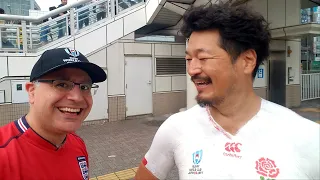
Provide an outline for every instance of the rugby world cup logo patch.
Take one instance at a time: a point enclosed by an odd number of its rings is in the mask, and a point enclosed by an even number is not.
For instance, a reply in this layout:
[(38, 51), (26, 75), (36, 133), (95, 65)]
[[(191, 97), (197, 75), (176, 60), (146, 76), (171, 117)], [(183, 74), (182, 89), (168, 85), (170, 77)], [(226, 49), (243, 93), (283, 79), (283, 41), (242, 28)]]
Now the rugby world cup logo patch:
[(78, 57), (80, 55), (79, 51), (72, 49), (66, 48), (65, 51), (66, 53), (73, 57)]

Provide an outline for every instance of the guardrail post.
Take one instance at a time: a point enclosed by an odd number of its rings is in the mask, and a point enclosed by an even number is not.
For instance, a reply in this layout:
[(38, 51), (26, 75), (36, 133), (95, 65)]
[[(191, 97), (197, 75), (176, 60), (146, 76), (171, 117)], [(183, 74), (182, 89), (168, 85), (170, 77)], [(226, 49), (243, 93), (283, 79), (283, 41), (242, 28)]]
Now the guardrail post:
[(2, 28), (0, 26), (0, 50), (2, 47)]
[[(32, 51), (33, 47), (33, 43), (32, 32), (32, 22), (30, 22), (30, 27), (29, 31), (30, 35), (30, 48)], [(39, 33), (40, 35), (40, 32)]]
[(115, 1), (118, 1), (116, 0), (111, 0), (111, 18), (115, 17), (116, 13)]
[[(27, 44), (27, 34), (26, 25), (26, 21), (21, 21), (22, 29), (22, 33), (23, 47), (23, 52), (26, 53), (27, 53), (27, 48), (28, 50), (27, 46), (28, 42)], [(20, 34), (19, 32), (18, 37)], [(19, 41), (18, 43), (20, 43)]]
[(70, 11), (70, 32), (71, 30), (70, 34), (72, 37), (75, 33), (75, 23), (78, 21), (75, 21), (75, 15), (74, 17), (75, 13), (75, 9), (73, 8), (71, 8)]

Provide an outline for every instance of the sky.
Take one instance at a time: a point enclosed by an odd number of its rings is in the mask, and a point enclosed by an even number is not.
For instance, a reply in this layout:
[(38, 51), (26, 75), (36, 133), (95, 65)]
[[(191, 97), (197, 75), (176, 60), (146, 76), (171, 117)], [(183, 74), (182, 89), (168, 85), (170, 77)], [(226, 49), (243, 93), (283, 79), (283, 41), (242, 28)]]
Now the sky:
[[(61, 4), (61, 0), (36, 0), (37, 3), (40, 7), (42, 11), (49, 11), (49, 7), (53, 6), (57, 6), (56, 7), (60, 4)], [(68, 0), (68, 4), (71, 3), (78, 1), (76, 0)]]

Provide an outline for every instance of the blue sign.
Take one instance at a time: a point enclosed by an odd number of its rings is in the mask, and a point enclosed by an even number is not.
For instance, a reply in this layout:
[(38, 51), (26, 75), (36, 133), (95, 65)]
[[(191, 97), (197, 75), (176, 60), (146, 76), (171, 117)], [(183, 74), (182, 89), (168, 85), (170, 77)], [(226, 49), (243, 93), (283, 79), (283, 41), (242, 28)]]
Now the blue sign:
[(260, 68), (259, 68), (257, 72), (257, 78), (263, 78), (264, 76), (264, 69)]

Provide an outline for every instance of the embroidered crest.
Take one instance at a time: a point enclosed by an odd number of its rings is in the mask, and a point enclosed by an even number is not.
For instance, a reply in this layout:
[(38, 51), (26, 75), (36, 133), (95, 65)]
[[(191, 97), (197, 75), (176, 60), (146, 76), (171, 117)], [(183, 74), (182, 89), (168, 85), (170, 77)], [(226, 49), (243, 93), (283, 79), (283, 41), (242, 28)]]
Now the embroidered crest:
[(84, 180), (88, 180), (88, 175), (89, 177), (87, 162), (85, 157), (84, 156), (80, 156), (78, 157), (77, 158), (78, 162), (81, 173)]
[(256, 161), (256, 168), (255, 166), (256, 172), (260, 175), (260, 180), (269, 180), (274, 179), (278, 176), (280, 172), (278, 167), (276, 165), (274, 161), (268, 158), (265, 158), (263, 157)]

